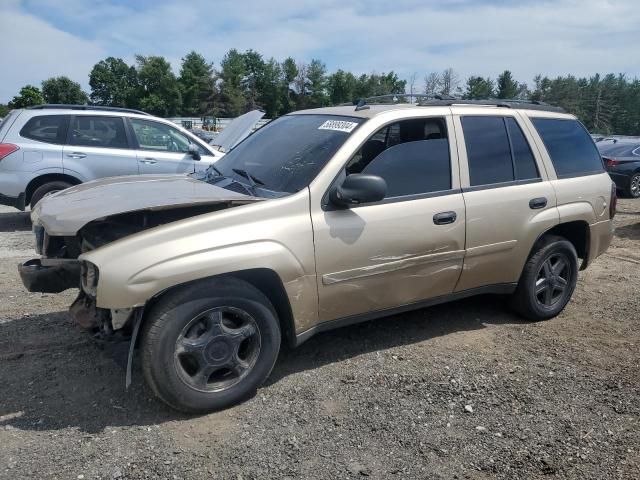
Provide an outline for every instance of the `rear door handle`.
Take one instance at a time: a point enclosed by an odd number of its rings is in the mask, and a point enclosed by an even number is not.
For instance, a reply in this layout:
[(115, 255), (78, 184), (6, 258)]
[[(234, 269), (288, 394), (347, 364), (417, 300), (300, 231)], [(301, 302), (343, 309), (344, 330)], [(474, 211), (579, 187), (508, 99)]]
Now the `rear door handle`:
[(66, 155), (68, 158), (79, 159), (87, 157), (85, 156), (87, 155), (81, 152), (73, 152)]
[(145, 158), (142, 160), (140, 160), (140, 163), (151, 165), (158, 163), (157, 162), (157, 160), (153, 158)]
[(433, 220), (434, 224), (439, 225), (449, 224), (454, 223), (457, 217), (457, 213), (453, 211), (444, 212), (438, 213), (433, 216)]
[(547, 198), (543, 197), (539, 197), (537, 198), (531, 199), (529, 203), (529, 207), (532, 209), (541, 209), (547, 206)]

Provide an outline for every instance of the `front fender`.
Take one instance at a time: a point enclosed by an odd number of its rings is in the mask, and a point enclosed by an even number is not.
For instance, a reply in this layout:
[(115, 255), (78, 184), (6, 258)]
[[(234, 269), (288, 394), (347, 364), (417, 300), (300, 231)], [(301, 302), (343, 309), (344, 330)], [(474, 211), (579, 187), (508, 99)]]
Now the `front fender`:
[(85, 254), (79, 258), (97, 265), (99, 274), (96, 295), (97, 307), (115, 309), (139, 307), (155, 296), (172, 287), (209, 277), (258, 269), (267, 269), (277, 273), (286, 291), (297, 326), (315, 323), (317, 316), (317, 296), (313, 242), (306, 192), (288, 198), (236, 207), (179, 221), (132, 235)]

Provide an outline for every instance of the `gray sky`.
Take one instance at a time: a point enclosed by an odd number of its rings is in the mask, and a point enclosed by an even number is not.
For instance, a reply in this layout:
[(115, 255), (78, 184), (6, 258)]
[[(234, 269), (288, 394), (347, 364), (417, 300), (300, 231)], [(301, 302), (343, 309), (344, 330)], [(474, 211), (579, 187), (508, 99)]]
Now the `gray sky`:
[(634, 77), (640, 75), (640, 5), (637, 0), (565, 0), (549, 1), (465, 0), (439, 1), (397, 0), (393, 2), (377, 0), (315, 0), (311, 2), (288, 0), (249, 1), (163, 0), (0, 0), (0, 60), (3, 67), (0, 77), (0, 102), (7, 102), (27, 82), (39, 86), (42, 80), (52, 76), (67, 75), (88, 90), (88, 73), (96, 62), (108, 56), (116, 56), (132, 62), (135, 54), (166, 56), (178, 72), (180, 59), (191, 50), (196, 50), (217, 65), (228, 48), (254, 49), (266, 56), (281, 60), (288, 56), (304, 61), (320, 57), (331, 72), (341, 68), (358, 74), (394, 70), (403, 78), (418, 74), (417, 87), (421, 89), (426, 72), (453, 67), (463, 78), (472, 75), (493, 76), (508, 68), (519, 81), (530, 82), (537, 72), (552, 76), (571, 73), (578, 76), (614, 72)]

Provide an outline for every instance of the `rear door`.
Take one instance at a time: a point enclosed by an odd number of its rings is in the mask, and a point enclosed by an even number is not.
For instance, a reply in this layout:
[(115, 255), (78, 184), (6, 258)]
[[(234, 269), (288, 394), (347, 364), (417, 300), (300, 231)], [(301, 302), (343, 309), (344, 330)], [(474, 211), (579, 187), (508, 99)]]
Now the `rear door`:
[(479, 113), (455, 115), (455, 121), (461, 159), (461, 173), (467, 218), (466, 229), (466, 249), (463, 271), (455, 291), (463, 291), (479, 287), (516, 283), (532, 246), (540, 234), (558, 223), (555, 192), (548, 179), (540, 156), (516, 112), (497, 113), (475, 110)]
[[(151, 120), (135, 118), (129, 118), (130, 125), (137, 147), (137, 156), (141, 174), (190, 173), (206, 169), (215, 159), (211, 153), (186, 135), (178, 129), (164, 123)], [(201, 158), (197, 161), (189, 152), (189, 147), (192, 143), (197, 146)]]
[(132, 149), (123, 118), (116, 116), (90, 115), (76, 115), (71, 117), (67, 143), (63, 151), (63, 164), (65, 172), (78, 176), (84, 181), (105, 177), (125, 175), (134, 175), (139, 173), (135, 149)]

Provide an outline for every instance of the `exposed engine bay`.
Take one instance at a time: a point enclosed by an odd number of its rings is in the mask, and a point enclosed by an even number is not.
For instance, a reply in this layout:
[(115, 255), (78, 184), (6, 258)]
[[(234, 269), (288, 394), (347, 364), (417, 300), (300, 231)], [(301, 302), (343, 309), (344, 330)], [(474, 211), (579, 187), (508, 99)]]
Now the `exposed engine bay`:
[(96, 249), (112, 242), (145, 230), (191, 217), (224, 209), (233, 206), (232, 202), (226, 202), (207, 205), (183, 206), (170, 209), (154, 210), (145, 210), (123, 213), (91, 221), (79, 230), (75, 236), (49, 236), (40, 225), (35, 227), (36, 235), (36, 251), (48, 260), (55, 259), (76, 259), (79, 255)]
[(113, 327), (123, 327), (130, 315), (131, 311), (113, 312), (95, 308), (95, 299), (84, 285), (91, 273), (86, 266), (77, 258), (82, 254), (142, 231), (184, 219), (225, 209), (243, 204), (239, 202), (229, 201), (201, 205), (178, 206), (174, 208), (151, 209), (128, 212), (94, 220), (86, 224), (73, 236), (49, 236), (42, 225), (35, 225), (36, 252), (43, 256), (29, 261), (19, 267), (21, 277), (28, 290), (33, 292), (58, 293), (70, 288), (80, 288), (80, 294), (69, 311), (82, 327), (104, 333), (113, 333)]

